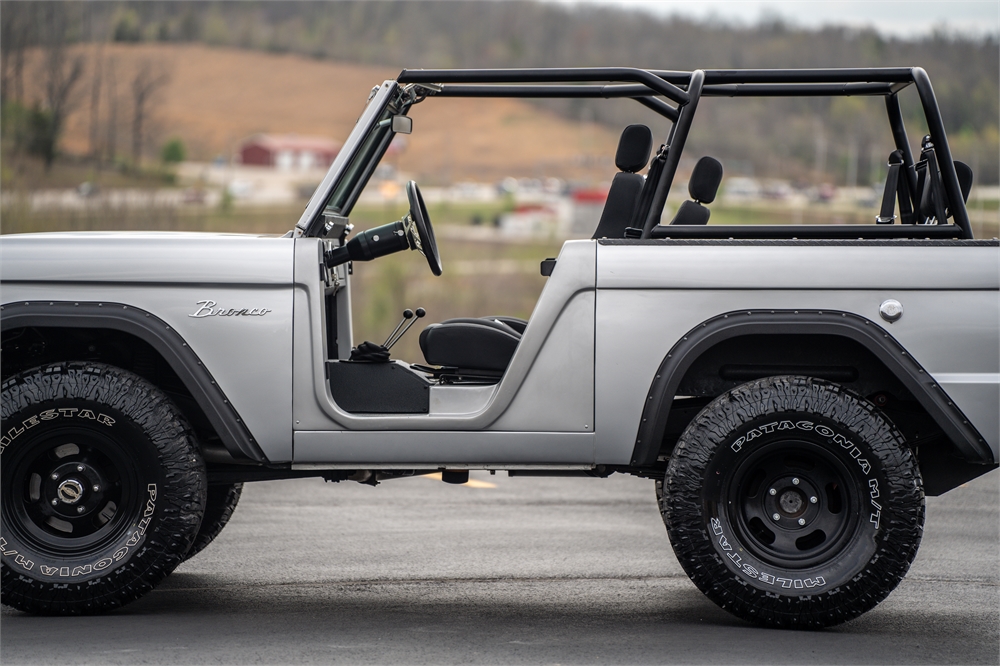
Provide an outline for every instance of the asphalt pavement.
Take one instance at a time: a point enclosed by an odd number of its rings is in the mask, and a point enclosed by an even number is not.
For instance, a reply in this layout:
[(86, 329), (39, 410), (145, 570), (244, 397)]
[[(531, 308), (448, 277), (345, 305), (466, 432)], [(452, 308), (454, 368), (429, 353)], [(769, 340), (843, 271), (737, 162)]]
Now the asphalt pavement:
[(175, 571), (160, 587), (138, 602), (106, 616), (67, 618), (30, 617), (4, 607), (0, 616), (0, 660), (4, 664), (344, 663), (443, 664), (634, 664), (675, 663), (774, 664), (1000, 664), (1000, 473), (995, 472), (938, 498), (928, 498), (924, 541), (910, 572), (894, 593), (874, 610), (847, 624), (821, 631), (778, 631), (750, 626), (716, 607), (689, 582), (673, 555), (655, 503), (652, 481), (619, 476), (603, 479), (509, 477), (476, 472), (467, 486), (452, 486), (430, 478), (394, 479), (374, 488), (349, 482), (330, 484), (317, 479), (249, 484), (229, 526), (211, 546)]

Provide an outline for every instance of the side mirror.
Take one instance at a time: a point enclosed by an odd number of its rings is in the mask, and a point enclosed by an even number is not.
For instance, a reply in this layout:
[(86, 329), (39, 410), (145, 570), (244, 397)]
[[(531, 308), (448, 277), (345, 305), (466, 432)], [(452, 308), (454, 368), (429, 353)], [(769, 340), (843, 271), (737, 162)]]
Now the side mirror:
[(394, 133), (403, 134), (411, 134), (413, 124), (411, 118), (403, 115), (393, 115), (391, 123), (391, 128)]

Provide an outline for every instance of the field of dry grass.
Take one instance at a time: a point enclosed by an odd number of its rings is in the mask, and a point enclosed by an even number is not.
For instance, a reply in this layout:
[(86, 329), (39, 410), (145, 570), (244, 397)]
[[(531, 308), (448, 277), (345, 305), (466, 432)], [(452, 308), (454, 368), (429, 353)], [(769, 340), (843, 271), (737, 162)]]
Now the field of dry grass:
[[(217, 155), (230, 156), (241, 139), (258, 132), (289, 133), (324, 136), (343, 141), (362, 109), (371, 87), (399, 74), (395, 70), (331, 62), (298, 56), (189, 44), (116, 44), (74, 46), (71, 54), (85, 57), (85, 73), (76, 90), (77, 101), (66, 125), (62, 146), (67, 153), (84, 154), (90, 150), (90, 95), (96, 62), (103, 61), (102, 100), (97, 115), (107, 117), (110, 71), (115, 74), (120, 132), (118, 147), (123, 153), (128, 150), (127, 123), (130, 116), (129, 85), (139, 68), (147, 65), (170, 76), (168, 84), (158, 92), (152, 105), (151, 132), (161, 142), (174, 135), (182, 138), (192, 159), (208, 160)], [(505, 177), (554, 177), (608, 180), (617, 138), (615, 132), (594, 123), (573, 122), (518, 100), (443, 99), (426, 101), (411, 111), (415, 128), (406, 151), (399, 157), (399, 168), (427, 183), (468, 180), (490, 181)], [(41, 76), (30, 76), (29, 99), (41, 97)], [(38, 72), (42, 53), (34, 52), (27, 66), (27, 72)], [(146, 156), (153, 157), (158, 141), (152, 141)]]

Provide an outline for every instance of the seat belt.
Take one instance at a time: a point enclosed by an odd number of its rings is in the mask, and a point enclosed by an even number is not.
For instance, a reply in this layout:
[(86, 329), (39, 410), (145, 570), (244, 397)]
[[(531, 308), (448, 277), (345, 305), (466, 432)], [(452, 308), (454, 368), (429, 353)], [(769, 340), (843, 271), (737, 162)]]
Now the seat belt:
[[(902, 156), (901, 152), (897, 150), (892, 152), (889, 157), (888, 164), (888, 172), (882, 200), (880, 212), (876, 219), (876, 224), (893, 224), (896, 219), (894, 214), (894, 210), (899, 184), (899, 174), (902, 164)], [(901, 213), (902, 211), (902, 201), (900, 201), (901, 205)]]
[(649, 211), (654, 193), (665, 163), (668, 150), (668, 146), (665, 142), (660, 147), (650, 164), (639, 202), (634, 211), (630, 226), (625, 229), (624, 237), (636, 239), (641, 238), (645, 220)]
[(915, 221), (913, 211), (913, 205), (909, 188), (909, 180), (904, 172), (898, 183), (898, 195), (900, 224), (913, 224)]
[(933, 145), (929, 143), (924, 152), (928, 164), (929, 186), (926, 191), (929, 193), (928, 208), (933, 214), (934, 223), (932, 223), (929, 216), (922, 222), (930, 224), (946, 224), (947, 220), (945, 207), (943, 201), (945, 196), (936, 158), (936, 154)]

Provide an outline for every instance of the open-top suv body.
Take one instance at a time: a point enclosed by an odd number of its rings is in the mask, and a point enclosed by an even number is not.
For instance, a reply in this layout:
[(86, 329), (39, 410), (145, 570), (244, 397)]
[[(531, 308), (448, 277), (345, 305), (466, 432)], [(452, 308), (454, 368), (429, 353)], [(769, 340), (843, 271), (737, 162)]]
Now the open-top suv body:
[[(358, 122), (292, 231), (282, 237), (164, 233), (31, 234), (0, 240), (3, 293), (3, 500), (0, 530), (4, 603), (38, 613), (98, 612), (134, 600), (219, 534), (247, 481), (311, 476), (368, 482), (439, 471), (459, 483), (473, 469), (601, 477), (624, 472), (653, 480), (673, 549), (694, 582), (714, 601), (743, 618), (775, 626), (836, 624), (870, 610), (896, 586), (914, 557), (922, 530), (924, 494), (939, 494), (996, 467), (1000, 442), (1000, 308), (997, 240), (975, 240), (965, 207), (972, 174), (952, 157), (930, 81), (920, 68), (685, 72), (602, 68), (518, 70), (408, 70), (374, 89)], [(392, 360), (380, 345), (356, 345), (352, 332), (351, 265), (410, 248), (421, 251), (435, 275), (445, 270), (418, 186), (408, 184), (409, 215), (351, 237), (350, 213), (396, 133), (413, 128), (407, 114), (414, 104), (461, 97), (630, 97), (673, 122), (643, 178), (650, 151), (650, 131), (631, 125), (618, 150), (619, 169), (594, 239), (565, 241), (559, 256), (541, 264), (547, 281), (530, 318), (456, 319), (429, 326), (421, 333), (423, 364)], [(660, 221), (701, 97), (883, 96), (894, 146), (885, 193), (870, 225), (705, 225), (723, 169), (714, 158), (701, 158), (689, 181), (690, 196), (670, 225)], [(914, 154), (896, 93), (915, 86), (930, 131)]]

